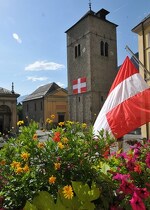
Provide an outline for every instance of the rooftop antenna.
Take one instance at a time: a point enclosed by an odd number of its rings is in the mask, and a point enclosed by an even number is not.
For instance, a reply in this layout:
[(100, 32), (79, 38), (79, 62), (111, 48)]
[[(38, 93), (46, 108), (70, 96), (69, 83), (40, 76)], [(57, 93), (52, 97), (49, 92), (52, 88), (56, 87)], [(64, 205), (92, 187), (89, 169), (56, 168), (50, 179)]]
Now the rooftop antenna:
[(89, 8), (91, 12), (91, 0), (89, 0)]

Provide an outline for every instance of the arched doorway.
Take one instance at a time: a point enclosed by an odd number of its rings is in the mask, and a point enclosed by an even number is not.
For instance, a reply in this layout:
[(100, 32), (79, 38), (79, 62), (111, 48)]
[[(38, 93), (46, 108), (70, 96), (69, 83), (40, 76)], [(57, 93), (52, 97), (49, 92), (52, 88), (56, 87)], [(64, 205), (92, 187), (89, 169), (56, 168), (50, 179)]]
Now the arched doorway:
[(3, 133), (7, 133), (10, 129), (11, 116), (11, 112), (10, 108), (6, 105), (1, 105), (0, 108), (0, 132)]

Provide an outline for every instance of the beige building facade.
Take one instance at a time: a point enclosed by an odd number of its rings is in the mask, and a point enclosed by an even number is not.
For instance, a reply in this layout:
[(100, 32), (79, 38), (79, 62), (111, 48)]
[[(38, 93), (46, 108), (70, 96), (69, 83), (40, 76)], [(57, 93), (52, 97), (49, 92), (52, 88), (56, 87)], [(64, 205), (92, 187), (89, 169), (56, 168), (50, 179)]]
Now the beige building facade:
[(64, 122), (64, 121), (68, 120), (68, 105), (67, 90), (64, 89), (59, 86), (55, 83), (51, 83), (40, 87), (24, 99), (23, 104), (23, 110), (24, 120), (28, 119), (30, 121), (31, 119), (39, 123), (40, 127), (44, 127), (47, 118), (50, 118), (51, 115), (55, 115), (54, 123)]
[(15, 93), (13, 89), (10, 91), (4, 88), (0, 87), (0, 132), (6, 134), (4, 133), (8, 133), (8, 131), (12, 130), (13, 127), (13, 130), (16, 130), (17, 122), (17, 99), (19, 96), (19, 94)]
[[(149, 15), (143, 19), (139, 24), (132, 29), (132, 32), (136, 33), (138, 36), (138, 43), (139, 55), (139, 59), (141, 62), (150, 73), (150, 15)], [(150, 137), (150, 123), (145, 124), (147, 125), (142, 126), (141, 131), (142, 129), (142, 137), (145, 138), (149, 139)], [(139, 64), (139, 70), (140, 74), (141, 74), (148, 84), (150, 87), (150, 76)], [(149, 100), (150, 100), (150, 98), (146, 99)]]
[[(101, 9), (101, 10), (95, 13), (94, 11), (90, 10), (76, 23), (70, 28), (66, 31), (67, 37), (67, 58), (68, 80), (68, 103), (69, 119), (73, 121), (86, 122), (84, 123), (93, 124), (107, 96), (112, 83), (117, 73), (117, 46), (116, 29), (117, 25), (107, 20), (106, 17), (109, 12), (105, 9)], [(81, 78), (85, 78), (86, 82), (86, 91), (80, 93), (74, 94), (73, 89), (73, 80), (78, 80)]]

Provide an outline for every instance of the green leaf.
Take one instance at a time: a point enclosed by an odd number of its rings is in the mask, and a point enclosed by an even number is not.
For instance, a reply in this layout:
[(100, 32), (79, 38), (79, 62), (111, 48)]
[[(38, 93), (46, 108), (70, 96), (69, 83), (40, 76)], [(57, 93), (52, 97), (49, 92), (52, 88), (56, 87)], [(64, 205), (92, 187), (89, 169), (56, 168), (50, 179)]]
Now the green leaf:
[(75, 210), (79, 209), (79, 208), (81, 205), (80, 201), (77, 196), (75, 196), (71, 199), (69, 199), (65, 198), (62, 192), (62, 190), (59, 195), (61, 196), (58, 198), (58, 203), (60, 198), (60, 202), (64, 205), (62, 206), (65, 206), (65, 209), (71, 210)]
[(89, 196), (90, 194), (91, 201), (98, 199), (100, 195), (100, 189), (96, 187), (96, 186), (95, 182), (92, 182), (91, 190), (89, 192)]
[(66, 208), (62, 203), (60, 199), (60, 197), (58, 197), (57, 200), (56, 204), (54, 209), (57, 210), (66, 210)]
[(33, 199), (33, 204), (40, 210), (52, 210), (56, 209), (54, 207), (55, 205), (52, 197), (49, 193), (45, 191), (42, 191), (38, 193), (40, 194)]
[(35, 207), (37, 206), (35, 206), (28, 201), (27, 200), (25, 207), (22, 209), (27, 210), (39, 210)]
[(92, 201), (97, 199), (100, 195), (100, 192), (99, 187), (98, 189), (93, 181), (92, 185), (90, 190), (90, 186), (89, 188), (88, 184), (83, 184), (82, 182), (78, 182), (74, 181), (72, 183), (73, 189), (76, 194), (80, 200), (85, 202), (85, 201), (89, 200), (87, 201)]
[(105, 174), (107, 174), (107, 171), (110, 170), (110, 167), (107, 163), (103, 162), (105, 163), (101, 162), (100, 161), (101, 172)]
[(95, 209), (95, 205), (93, 203), (86, 201), (88, 202), (86, 202), (77, 210), (94, 210)]

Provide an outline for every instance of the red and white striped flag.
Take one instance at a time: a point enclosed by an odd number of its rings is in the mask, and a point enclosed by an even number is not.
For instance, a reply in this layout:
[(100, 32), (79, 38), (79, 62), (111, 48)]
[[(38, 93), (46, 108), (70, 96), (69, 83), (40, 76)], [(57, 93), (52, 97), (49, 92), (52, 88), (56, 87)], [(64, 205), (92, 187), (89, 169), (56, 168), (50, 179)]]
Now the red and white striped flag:
[(113, 83), (107, 98), (94, 124), (94, 134), (97, 135), (99, 131), (103, 129), (111, 134), (116, 138), (120, 138), (131, 131), (150, 121), (150, 89), (149, 87), (137, 70), (128, 57), (127, 57), (121, 67)]
[(73, 82), (73, 94), (75, 94), (82, 93), (87, 91), (86, 82), (86, 78), (78, 78), (77, 80), (73, 80), (72, 84)]

